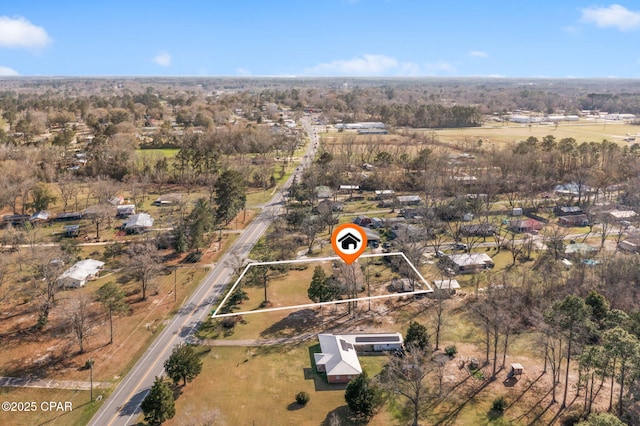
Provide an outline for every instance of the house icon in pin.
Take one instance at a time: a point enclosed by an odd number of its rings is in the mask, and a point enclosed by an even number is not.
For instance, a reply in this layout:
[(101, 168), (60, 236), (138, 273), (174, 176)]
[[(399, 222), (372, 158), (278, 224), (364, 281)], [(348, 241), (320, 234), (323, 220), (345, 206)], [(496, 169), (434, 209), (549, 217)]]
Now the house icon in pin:
[(341, 237), (341, 238), (337, 240), (340, 244), (340, 245), (343, 250), (355, 250), (358, 246), (358, 242), (359, 244), (362, 240), (349, 232)]

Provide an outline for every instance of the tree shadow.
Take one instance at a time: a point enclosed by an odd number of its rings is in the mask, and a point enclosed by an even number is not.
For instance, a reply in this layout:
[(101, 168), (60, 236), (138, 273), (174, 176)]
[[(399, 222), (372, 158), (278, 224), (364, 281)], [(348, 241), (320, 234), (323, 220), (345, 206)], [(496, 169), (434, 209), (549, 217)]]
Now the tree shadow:
[(130, 416), (136, 413), (139, 407), (149, 390), (148, 388), (138, 391), (132, 398), (131, 398), (121, 407), (119, 416)]
[(274, 323), (260, 333), (261, 337), (267, 338), (276, 337), (288, 337), (295, 336), (317, 325), (318, 321), (318, 313), (312, 309), (304, 309), (293, 312), (281, 320)]
[(535, 380), (531, 381), (527, 387), (522, 391), (518, 397), (513, 400), (505, 410), (506, 411), (516, 404), (537, 382), (541, 379), (544, 374), (545, 373), (541, 373)]
[(301, 409), (305, 407), (305, 405), (299, 404), (300, 403), (294, 401), (293, 403), (288, 404), (287, 409), (289, 411), (296, 411)]
[(457, 405), (457, 407), (448, 413), (441, 419), (433, 424), (435, 425), (449, 425), (455, 424), (456, 419), (465, 406), (470, 402), (488, 385), (493, 381), (487, 379), (475, 389), (472, 389), (468, 396), (464, 401)]
[(339, 424), (345, 426), (361, 426), (366, 425), (369, 421), (363, 420), (354, 419), (351, 411), (347, 405), (343, 405), (329, 412), (325, 418), (320, 424), (322, 426), (330, 426), (335, 424)]

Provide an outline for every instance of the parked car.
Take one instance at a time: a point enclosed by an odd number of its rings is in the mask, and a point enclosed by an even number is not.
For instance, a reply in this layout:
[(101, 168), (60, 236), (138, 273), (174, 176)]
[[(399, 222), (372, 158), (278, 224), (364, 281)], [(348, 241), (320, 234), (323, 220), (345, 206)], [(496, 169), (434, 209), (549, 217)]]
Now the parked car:
[(465, 252), (468, 248), (468, 245), (466, 244), (457, 242), (457, 243), (454, 244), (453, 249), (456, 250), (465, 250)]

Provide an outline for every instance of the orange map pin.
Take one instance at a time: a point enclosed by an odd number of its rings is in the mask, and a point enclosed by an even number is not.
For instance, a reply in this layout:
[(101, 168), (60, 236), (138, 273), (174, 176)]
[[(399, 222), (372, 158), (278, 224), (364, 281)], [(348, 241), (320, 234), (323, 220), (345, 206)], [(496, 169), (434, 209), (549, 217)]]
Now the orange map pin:
[(365, 230), (359, 226), (352, 223), (347, 223), (337, 227), (333, 232), (331, 241), (333, 249), (340, 258), (348, 264), (353, 263), (365, 250), (367, 246), (367, 239)]

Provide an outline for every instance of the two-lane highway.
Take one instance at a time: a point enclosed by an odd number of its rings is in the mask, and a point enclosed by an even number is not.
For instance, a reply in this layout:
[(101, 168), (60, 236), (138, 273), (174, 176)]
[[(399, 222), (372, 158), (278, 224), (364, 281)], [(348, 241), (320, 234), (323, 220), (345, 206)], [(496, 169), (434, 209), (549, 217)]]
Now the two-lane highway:
[(163, 365), (175, 345), (184, 341), (196, 331), (199, 325), (211, 311), (212, 306), (219, 301), (233, 274), (233, 269), (227, 265), (233, 255), (246, 260), (250, 251), (280, 211), (284, 194), (290, 186), (294, 176), (300, 177), (304, 168), (311, 164), (318, 146), (318, 136), (307, 120), (303, 120), (303, 125), (310, 138), (309, 145), (298, 169), (274, 195), (261, 212), (247, 227), (226, 253), (220, 259), (187, 301), (142, 356), (94, 416), (89, 424), (98, 426), (109, 425), (132, 425), (140, 412), (140, 404), (147, 394), (156, 376), (163, 375)]

